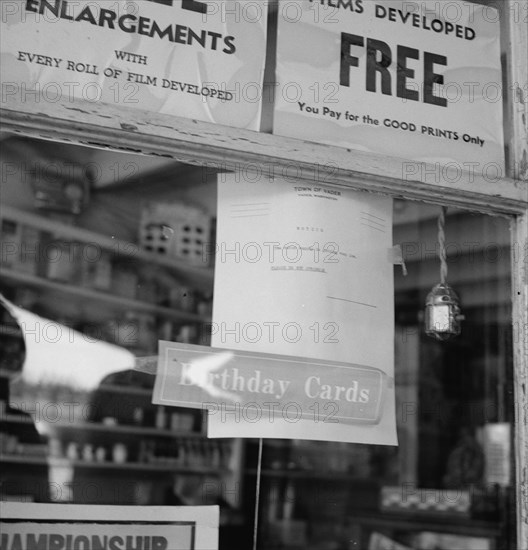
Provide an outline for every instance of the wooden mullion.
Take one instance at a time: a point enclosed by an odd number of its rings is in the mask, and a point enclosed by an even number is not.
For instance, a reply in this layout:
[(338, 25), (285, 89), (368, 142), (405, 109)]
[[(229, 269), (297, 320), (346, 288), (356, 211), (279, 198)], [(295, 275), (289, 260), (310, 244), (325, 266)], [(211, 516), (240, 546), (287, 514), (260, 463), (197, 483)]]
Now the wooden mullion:
[(528, 205), (528, 183), (465, 172), (456, 167), (448, 168), (365, 152), (325, 145), (154, 113), (112, 105), (97, 105), (84, 101), (71, 99), (46, 104), (30, 98), (23, 103), (10, 96), (0, 110), (0, 121), (3, 130), (48, 139), (147, 155), (168, 157), (179, 161), (203, 166), (205, 178), (209, 172), (221, 170), (240, 170), (259, 174), (261, 178), (284, 177), (290, 181), (324, 184), (392, 195), (396, 197), (438, 204), (446, 204), (480, 212), (511, 215), (521, 214)]
[[(512, 295), (514, 379), (514, 397), (515, 413), (513, 449), (515, 453), (515, 490), (517, 538), (517, 548), (528, 548), (528, 207), (521, 215), (517, 216), (512, 225)], [(502, 45), (504, 60), (505, 122), (504, 126), (508, 175), (517, 181), (526, 183), (528, 179), (528, 0), (504, 0), (500, 5), (502, 13), (501, 23)], [(524, 197), (528, 199), (528, 191)]]
[(523, 216), (519, 216), (515, 221), (512, 233), (512, 283), (514, 368), (514, 409), (515, 417), (513, 449), (515, 453), (515, 485), (517, 512), (517, 534), (518, 548), (528, 548), (528, 209)]

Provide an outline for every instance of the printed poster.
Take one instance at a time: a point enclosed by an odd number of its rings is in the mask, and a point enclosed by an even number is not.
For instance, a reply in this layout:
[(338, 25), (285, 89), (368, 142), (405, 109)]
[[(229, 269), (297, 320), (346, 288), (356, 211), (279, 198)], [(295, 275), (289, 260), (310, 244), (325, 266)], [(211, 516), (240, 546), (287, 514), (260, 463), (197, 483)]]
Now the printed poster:
[[(294, 0), (279, 4), (277, 62), (278, 85), (275, 104), (274, 134), (429, 163), (450, 164), (456, 169), (483, 174), (493, 180), (505, 174), (502, 111), (503, 94), (500, 55), (500, 25), (498, 11), (490, 7), (462, 1), (350, 0)], [(410, 164), (402, 177), (416, 176)]]
[[(255, 422), (219, 414), (209, 414), (209, 435), (215, 437), (260, 437), (328, 440), (396, 445), (394, 393), (394, 302), (392, 236), (392, 199), (370, 194), (312, 184), (301, 184), (277, 178), (273, 181), (248, 182), (240, 173), (218, 175), (218, 215), (212, 335), (212, 347), (323, 360), (375, 369), (388, 379), (381, 413), (375, 422), (322, 422), (304, 418), (292, 419), (286, 414), (263, 415)], [(339, 375), (329, 384), (324, 383), (326, 368), (321, 367), (320, 378), (313, 380), (319, 391), (316, 399), (322, 410), (330, 404), (342, 410), (347, 389), (339, 390)], [(314, 385), (308, 392), (314, 396)]]
[(50, 550), (67, 550), (74, 549), (95, 550), (122, 550), (135, 548), (149, 550), (218, 550), (219, 506), (187, 506), (183, 507), (169, 506), (110, 506), (0, 502), (0, 545), (2, 549), (27, 549), (34, 548)]
[(260, 125), (261, 96), (266, 44), (267, 3), (232, 0), (74, 0), (12, 0), (1, 3), (1, 57), (2, 103), (13, 97), (21, 102), (36, 95), (42, 104), (81, 99), (89, 102), (113, 104), (237, 127), (258, 130)]

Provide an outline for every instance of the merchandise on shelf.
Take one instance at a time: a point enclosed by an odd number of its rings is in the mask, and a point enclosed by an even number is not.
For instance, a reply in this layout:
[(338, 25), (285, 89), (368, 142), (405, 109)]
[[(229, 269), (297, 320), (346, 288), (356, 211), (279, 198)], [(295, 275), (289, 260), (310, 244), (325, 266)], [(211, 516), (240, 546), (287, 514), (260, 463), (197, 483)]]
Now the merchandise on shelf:
[(24, 273), (33, 274), (37, 274), (39, 258), (41, 254), (40, 239), (41, 241), (41, 232), (35, 228), (27, 226), (13, 220), (3, 219), (1, 225), (0, 238), (2, 266), (10, 268)]
[(67, 178), (54, 172), (47, 167), (43, 171), (46, 177), (32, 178), (32, 184), (34, 195), (34, 205), (38, 208), (73, 214), (78, 214), (87, 206), (89, 198), (89, 182), (82, 168), (69, 163)]
[(139, 350), (152, 351), (156, 340), (156, 325), (155, 318), (152, 314), (144, 313), (139, 313), (130, 311), (117, 318), (108, 320), (104, 326), (104, 333), (107, 340), (123, 347), (132, 348), (136, 348)]
[(46, 247), (46, 278), (53, 280), (71, 284), (76, 281), (79, 273), (79, 249), (77, 244), (72, 242), (60, 242), (49, 243)]
[(112, 268), (110, 254), (104, 251), (98, 251), (99, 253), (92, 257), (88, 256), (87, 254), (83, 254), (81, 260), (81, 274), (80, 281), (83, 287), (84, 287), (107, 291), (112, 287)]
[(149, 303), (154, 304), (158, 303), (158, 298), (160, 294), (159, 286), (156, 280), (149, 275), (149, 271), (142, 269), (139, 274), (139, 282), (137, 288), (137, 299), (141, 301)]
[(128, 265), (128, 262), (114, 262), (112, 270), (112, 278), (111, 291), (120, 296), (131, 299), (136, 299), (137, 288), (138, 284), (138, 275), (132, 266)]
[(149, 203), (143, 207), (141, 218), (139, 237), (140, 245), (143, 249), (157, 254), (169, 256), (184, 260), (192, 265), (205, 267), (209, 265), (209, 257), (206, 253), (208, 249), (211, 229), (211, 217), (201, 209), (189, 204), (181, 203)]
[(471, 499), (470, 491), (459, 489), (455, 490), (424, 488), (419, 488), (413, 487), (412, 490), (402, 491), (402, 487), (390, 487), (386, 486), (381, 488), (381, 499), (380, 506), (383, 511), (391, 512), (396, 512), (407, 511), (457, 515), (468, 517), (470, 513)]
[(195, 312), (196, 306), (195, 293), (192, 288), (185, 286), (177, 285), (170, 290), (169, 299), (170, 306), (183, 311), (190, 312)]
[[(212, 296), (206, 285), (212, 286), (212, 272), (195, 268), (207, 266), (201, 261), (203, 240), (209, 237), (209, 219), (205, 214), (184, 220), (192, 225), (182, 227), (181, 244), (194, 245), (195, 265), (187, 252), (175, 248), (163, 256), (147, 253), (128, 243), (58, 219), (12, 208), (2, 210), (2, 257), (7, 256), (10, 263), (2, 263), (1, 277), (7, 288), (6, 296), (20, 307), (83, 333), (88, 337), (125, 346), (138, 355), (155, 355), (159, 337), (196, 344), (211, 313)], [(225, 483), (240, 476), (241, 449), (235, 441), (205, 441), (202, 411), (167, 407), (161, 412), (152, 402), (153, 376), (135, 371), (110, 374), (89, 392), (59, 384), (35, 385), (22, 380), (13, 390), (9, 403), (35, 409), (38, 432), (30, 415), (15, 415), (3, 400), (0, 447), (3, 475), (18, 475), (24, 484), (31, 468), (31, 478), (48, 479), (48, 472), (69, 472), (77, 489), (64, 495), (64, 501), (80, 503), (131, 503), (130, 486), (137, 490), (138, 472), (149, 472), (154, 490), (147, 502), (164, 505), (163, 491), (168, 475), (179, 468), (188, 477), (208, 475)], [(5, 335), (0, 360), (10, 361), (21, 356), (23, 339)], [(82, 493), (83, 483), (102, 488), (97, 495)], [(60, 418), (45, 416), (39, 403), (47, 403), (49, 412), (59, 410)], [(10, 492), (26, 495), (17, 485)], [(0, 478), (0, 499), (5, 492)], [(185, 242), (193, 234), (194, 242)]]
[(128, 450), (126, 446), (122, 443), (115, 443), (112, 449), (112, 457), (114, 462), (120, 464), (126, 462), (128, 457)]
[(38, 229), (28, 226), (22, 226), (21, 231), (21, 241), (19, 257), (19, 261), (17, 267), (19, 271), (30, 274), (38, 274), (39, 270), (39, 264), (41, 260), (42, 253), (40, 245), (42, 234)]

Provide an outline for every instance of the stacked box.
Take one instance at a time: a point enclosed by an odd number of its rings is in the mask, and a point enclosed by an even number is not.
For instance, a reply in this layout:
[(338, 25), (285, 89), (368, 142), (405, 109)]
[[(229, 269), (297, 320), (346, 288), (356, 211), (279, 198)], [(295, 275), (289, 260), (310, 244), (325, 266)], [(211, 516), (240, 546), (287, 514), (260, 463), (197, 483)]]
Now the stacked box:
[(180, 259), (196, 266), (208, 266), (210, 257), (207, 253), (210, 238), (211, 224), (210, 216), (201, 209), (184, 203), (150, 203), (143, 208), (140, 225), (139, 241), (142, 249), (158, 254)]

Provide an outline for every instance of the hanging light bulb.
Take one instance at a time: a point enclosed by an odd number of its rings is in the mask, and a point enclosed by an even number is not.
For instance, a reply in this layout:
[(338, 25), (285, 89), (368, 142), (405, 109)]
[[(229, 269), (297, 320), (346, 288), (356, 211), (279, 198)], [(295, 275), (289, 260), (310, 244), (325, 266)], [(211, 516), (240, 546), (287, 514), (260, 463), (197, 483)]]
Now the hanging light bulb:
[(425, 331), (427, 335), (442, 341), (446, 341), (453, 337), (458, 336), (461, 331), (461, 321), (465, 318), (461, 313), (459, 303), (459, 299), (456, 293), (446, 282), (448, 269), (445, 242), (445, 217), (446, 209), (444, 206), (438, 219), (438, 235), (440, 266), (440, 283), (434, 286), (427, 296), (426, 300), (425, 323)]

